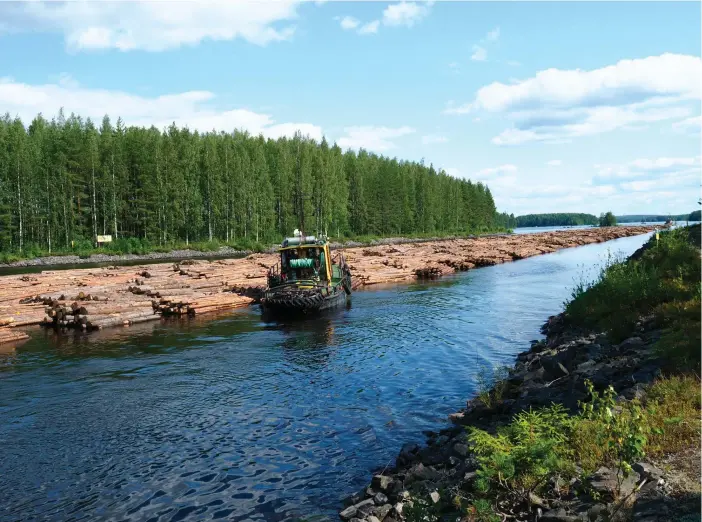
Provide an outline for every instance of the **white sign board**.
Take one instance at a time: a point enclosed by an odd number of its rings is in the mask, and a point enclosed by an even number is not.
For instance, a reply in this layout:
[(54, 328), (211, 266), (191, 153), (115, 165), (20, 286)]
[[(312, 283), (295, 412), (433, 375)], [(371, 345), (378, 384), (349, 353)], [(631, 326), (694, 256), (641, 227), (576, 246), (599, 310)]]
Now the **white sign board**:
[(98, 235), (97, 238), (97, 243), (105, 243), (112, 242), (112, 236), (110, 235)]

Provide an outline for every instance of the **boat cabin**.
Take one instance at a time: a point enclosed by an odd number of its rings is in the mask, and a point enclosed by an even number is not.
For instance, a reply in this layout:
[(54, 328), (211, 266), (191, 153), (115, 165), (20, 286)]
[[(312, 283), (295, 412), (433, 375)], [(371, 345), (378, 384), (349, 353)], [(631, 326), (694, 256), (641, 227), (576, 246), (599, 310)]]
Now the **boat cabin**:
[(313, 236), (285, 238), (280, 249), (280, 283), (311, 282), (318, 284), (330, 284), (332, 277), (332, 266), (329, 248), (326, 239)]

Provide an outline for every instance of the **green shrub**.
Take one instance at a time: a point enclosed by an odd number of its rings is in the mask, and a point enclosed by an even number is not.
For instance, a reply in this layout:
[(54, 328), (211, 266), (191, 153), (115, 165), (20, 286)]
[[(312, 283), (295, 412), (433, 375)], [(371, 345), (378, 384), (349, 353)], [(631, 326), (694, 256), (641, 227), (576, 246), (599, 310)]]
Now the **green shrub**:
[(571, 420), (568, 414), (562, 406), (554, 405), (549, 408), (518, 413), (510, 424), (499, 429), (495, 435), (473, 427), (469, 427), (469, 441), (479, 461), (478, 477), (476, 481), (476, 487), (479, 492), (487, 495), (493, 488), (504, 489), (519, 496), (525, 501), (529, 501), (529, 494), (540, 490), (549, 477), (557, 473), (570, 473), (573, 468), (571, 452), (566, 443), (570, 432)]
[(490, 408), (501, 401), (508, 389), (509, 368), (505, 366), (491, 367), (482, 365), (476, 374), (477, 392), (477, 399), (487, 407)]
[[(571, 299), (565, 306), (566, 319), (573, 324), (606, 331), (616, 342), (632, 334), (640, 316), (661, 312), (667, 303), (679, 303), (691, 300), (700, 295), (700, 253), (696, 246), (690, 242), (690, 230), (679, 229), (662, 233), (658, 242), (654, 237), (650, 240), (644, 253), (637, 259), (621, 262), (610, 257), (594, 282), (590, 284), (580, 282), (572, 292)], [(679, 322), (674, 329), (679, 331)]]

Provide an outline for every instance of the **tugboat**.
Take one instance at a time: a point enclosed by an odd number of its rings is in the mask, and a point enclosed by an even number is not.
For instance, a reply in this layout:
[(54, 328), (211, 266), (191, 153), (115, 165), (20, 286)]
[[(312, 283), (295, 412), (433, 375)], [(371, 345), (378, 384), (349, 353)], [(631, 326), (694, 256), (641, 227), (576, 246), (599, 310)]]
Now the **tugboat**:
[(352, 290), (350, 269), (341, 253), (332, 258), (326, 236), (306, 236), (298, 230), (294, 230), (294, 236), (284, 239), (279, 250), (280, 262), (269, 268), (266, 288), (261, 303), (264, 311), (291, 314), (309, 314), (335, 307), (346, 302)]

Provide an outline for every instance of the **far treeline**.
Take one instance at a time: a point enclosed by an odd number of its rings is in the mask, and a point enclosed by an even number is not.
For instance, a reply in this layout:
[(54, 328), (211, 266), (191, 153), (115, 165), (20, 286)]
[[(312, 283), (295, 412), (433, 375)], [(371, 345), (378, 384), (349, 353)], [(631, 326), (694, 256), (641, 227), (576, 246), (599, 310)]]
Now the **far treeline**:
[(118, 244), (128, 239), (146, 250), (196, 242), (221, 242), (250, 248), (256, 242), (277, 241), (304, 223), (305, 233), (328, 232), (329, 236), (343, 237), (493, 232), (515, 225), (514, 215), (498, 214), (488, 186), (456, 178), (421, 162), (400, 161), (364, 151), (345, 151), (323, 139), (320, 143), (301, 135), (274, 140), (237, 131), (200, 133), (172, 125), (166, 129), (126, 127), (119, 118), (114, 125), (106, 115), (98, 128), (92, 121), (73, 115), (66, 118), (62, 111), (49, 122), (39, 114), (27, 128), (19, 118), (0, 117), (0, 252), (55, 252), (80, 246), (91, 249), (97, 235), (111, 234)]
[(599, 218), (591, 214), (579, 213), (553, 213), (549, 214), (530, 214), (516, 217), (517, 227), (534, 227), (563, 226), (594, 225), (599, 224)]
[(688, 214), (670, 215), (630, 215), (616, 216), (616, 218), (619, 223), (630, 223), (651, 222), (664, 222), (670, 219), (674, 221), (700, 221), (701, 210), (696, 210)]

